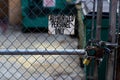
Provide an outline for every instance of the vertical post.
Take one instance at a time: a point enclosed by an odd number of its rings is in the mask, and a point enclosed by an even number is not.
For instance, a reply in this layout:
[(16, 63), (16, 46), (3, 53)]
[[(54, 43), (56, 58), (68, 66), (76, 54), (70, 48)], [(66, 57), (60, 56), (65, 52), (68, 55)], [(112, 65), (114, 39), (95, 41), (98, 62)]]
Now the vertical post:
[(117, 0), (111, 0), (110, 3), (111, 4), (110, 7), (110, 20), (109, 24), (110, 26), (109, 37), (111, 42), (114, 43), (115, 43), (115, 41), (116, 35), (115, 37), (116, 29), (116, 20), (117, 6)]
[[(96, 40), (101, 40), (101, 34), (102, 20), (102, 14), (103, 4), (103, 0), (97, 0), (97, 16), (96, 29)], [(98, 80), (98, 65), (96, 61), (95, 62), (94, 75), (95, 80)]]
[[(82, 11), (81, 13), (82, 9), (81, 11), (82, 7), (81, 3), (76, 5), (77, 10), (77, 14), (78, 26), (78, 47), (79, 49), (83, 49), (85, 47), (86, 43), (86, 37), (85, 32), (85, 28), (82, 18)], [(83, 62), (81, 56), (80, 57), (80, 66), (83, 67), (84, 67)]]
[[(116, 66), (117, 64), (116, 69), (116, 79), (114, 80), (119, 80), (120, 74), (120, 47), (118, 47), (117, 53), (116, 56), (117, 54), (116, 58), (117, 62), (116, 60)], [(117, 39), (118, 45), (120, 45), (120, 0), (118, 0), (119, 2), (119, 13), (118, 17), (119, 15), (118, 20), (118, 35), (117, 37), (118, 41)]]
[(82, 14), (81, 10), (82, 8), (81, 3), (76, 5), (77, 10), (77, 14), (78, 26), (78, 39), (79, 37), (78, 42), (78, 48), (83, 49), (85, 46), (86, 41), (85, 34), (85, 27), (82, 19), (82, 15), (81, 12)]
[(101, 36), (101, 32), (102, 20), (102, 14), (103, 4), (103, 0), (97, 0), (97, 21), (96, 26), (97, 24), (96, 31), (96, 40), (100, 40)]
[[(111, 0), (111, 16), (110, 25), (111, 23), (110, 28), (110, 36), (113, 38), (111, 39), (112, 43), (115, 43), (116, 41), (116, 33), (115, 35), (116, 31), (116, 20), (117, 6), (117, 0)], [(116, 51), (114, 51), (113, 56), (114, 63), (113, 70), (113, 80), (117, 79), (116, 78), (116, 53), (117, 55)]]
[(93, 7), (92, 20), (92, 26), (91, 35), (91, 39), (95, 38), (94, 37), (94, 33), (95, 21), (95, 10), (96, 0), (93, 0)]
[[(110, 18), (109, 23), (109, 41), (111, 41), (113, 43), (117, 42), (116, 41), (116, 20), (117, 6), (117, 0), (110, 0), (110, 16), (109, 20)], [(116, 56), (115, 49), (109, 58), (108, 62), (108, 66), (107, 77), (106, 76), (107, 80), (112, 80), (110, 79), (115, 80), (116, 71), (115, 70), (115, 64), (116, 66), (115, 62), (116, 64), (115, 60), (117, 60), (115, 58)], [(114, 67), (113, 65), (114, 62)]]
[[(116, 73), (116, 79), (114, 80), (119, 80), (120, 78), (120, 47), (118, 47), (117, 56), (117, 60)], [(119, 33), (118, 41), (118, 45), (120, 45), (120, 35)], [(119, 18), (119, 23), (120, 21), (120, 16)], [(120, 25), (119, 24), (119, 26), (120, 26)]]

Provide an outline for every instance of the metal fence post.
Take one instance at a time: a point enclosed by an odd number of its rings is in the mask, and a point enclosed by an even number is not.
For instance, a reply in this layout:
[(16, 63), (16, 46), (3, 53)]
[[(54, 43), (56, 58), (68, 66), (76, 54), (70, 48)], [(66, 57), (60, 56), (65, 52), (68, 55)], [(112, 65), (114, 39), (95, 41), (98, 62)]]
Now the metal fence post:
[(98, 0), (97, 3), (97, 21), (96, 26), (97, 24), (96, 29), (96, 40), (101, 40), (101, 33), (102, 21), (102, 14), (103, 4), (103, 0)]
[[(116, 20), (117, 6), (117, 0), (111, 0), (110, 3), (110, 16), (109, 29), (110, 27), (109, 32), (109, 41), (111, 41), (113, 43), (117, 42), (116, 41)], [(112, 55), (109, 57), (108, 66), (108, 70), (107, 74), (108, 72), (107, 76), (107, 80), (113, 79), (114, 80), (115, 77), (112, 75), (115, 75), (116, 72), (114, 71), (115, 67), (114, 65), (113, 67), (113, 62), (115, 66), (115, 56), (116, 54), (114, 50), (112, 54)], [(110, 58), (111, 56), (112, 61), (110, 61)]]
[(77, 5), (76, 6), (77, 10), (77, 14), (78, 24), (78, 40), (79, 38), (78, 43), (78, 47), (79, 49), (83, 49), (85, 46), (86, 41), (85, 36), (85, 28), (82, 18), (82, 13), (81, 15), (82, 11), (81, 13), (82, 9), (81, 11), (82, 7), (81, 3)]

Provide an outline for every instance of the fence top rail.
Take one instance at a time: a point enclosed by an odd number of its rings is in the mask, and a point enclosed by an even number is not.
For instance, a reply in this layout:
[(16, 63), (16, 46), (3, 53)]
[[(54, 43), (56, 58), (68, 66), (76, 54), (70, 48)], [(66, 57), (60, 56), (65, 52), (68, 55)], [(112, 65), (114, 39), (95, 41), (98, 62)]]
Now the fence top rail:
[(84, 55), (86, 53), (85, 49), (56, 49), (52, 50), (42, 49), (37, 50), (35, 49), (0, 49), (0, 55)]

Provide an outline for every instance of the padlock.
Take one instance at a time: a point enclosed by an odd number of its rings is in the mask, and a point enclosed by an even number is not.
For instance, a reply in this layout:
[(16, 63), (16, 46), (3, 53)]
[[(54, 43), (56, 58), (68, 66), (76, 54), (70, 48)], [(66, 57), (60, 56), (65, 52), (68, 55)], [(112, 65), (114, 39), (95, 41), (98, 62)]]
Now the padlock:
[(89, 58), (85, 58), (83, 61), (84, 66), (85, 65), (89, 65), (90, 61), (90, 59)]

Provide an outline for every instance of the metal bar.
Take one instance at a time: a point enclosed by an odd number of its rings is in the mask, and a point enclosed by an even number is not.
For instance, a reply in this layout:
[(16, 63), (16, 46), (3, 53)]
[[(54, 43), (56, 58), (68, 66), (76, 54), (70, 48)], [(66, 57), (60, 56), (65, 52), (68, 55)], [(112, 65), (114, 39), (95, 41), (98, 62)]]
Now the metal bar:
[[(119, 4), (119, 9), (118, 20), (118, 35), (120, 32), (120, 0), (118, 0)], [(119, 35), (118, 37), (120, 37)]]
[[(116, 62), (117, 66), (116, 67), (116, 79), (114, 80), (119, 80), (120, 78), (120, 47), (119, 46), (117, 52), (117, 56), (116, 60), (117, 58)], [(120, 46), (120, 38), (119, 36), (118, 39), (118, 43)], [(120, 36), (120, 34), (118, 35)], [(120, 2), (119, 3), (120, 5)], [(119, 16), (120, 18), (120, 15)], [(119, 24), (119, 26), (120, 26), (120, 25)]]
[(113, 43), (115, 43), (116, 35), (115, 37), (116, 29), (116, 20), (117, 6), (117, 0), (111, 0), (111, 4), (110, 7), (111, 5), (110, 9), (111, 7), (110, 12), (110, 24), (109, 22), (110, 26), (110, 30), (109, 33), (110, 41)]
[[(116, 41), (116, 33), (115, 35), (116, 31), (116, 22), (117, 8), (117, 0), (111, 0), (111, 18), (110, 22), (111, 20), (110, 25), (111, 23), (110, 28), (110, 34), (112, 38), (111, 41), (112, 39), (112, 43), (115, 43)], [(113, 80), (117, 79), (116, 78), (116, 51), (114, 51), (113, 57), (114, 61), (113, 72)]]
[[(116, 66), (117, 64), (116, 69), (116, 80), (119, 80), (120, 72), (120, 62), (119, 64), (120, 60), (120, 47), (118, 47), (116, 55), (118, 55), (116, 57), (117, 61), (116, 59)], [(119, 35), (120, 31), (120, 0), (118, 0), (119, 2), (119, 9), (118, 22), (118, 28), (117, 41), (118, 45), (120, 45), (120, 33)]]
[(92, 20), (92, 26), (91, 35), (91, 39), (94, 39), (94, 33), (95, 21), (95, 10), (96, 0), (93, 0), (93, 7)]
[[(103, 4), (103, 0), (97, 0), (97, 16), (96, 29), (96, 40), (100, 40), (101, 38), (101, 33), (102, 19), (102, 12)], [(96, 80), (98, 80), (98, 66), (99, 66), (95, 60), (95, 62), (94, 65), (95, 63), (94, 68), (94, 75), (93, 75), (95, 79)]]
[[(106, 70), (107, 68), (106, 73), (106, 80), (108, 80), (112, 79), (112, 75), (111, 74), (113, 73), (111, 72), (112, 70), (111, 66), (112, 68), (111, 63), (109, 55), (108, 57), (107, 63)], [(110, 27), (111, 17), (111, 12), (110, 14), (111, 8), (111, 0), (109, 0), (109, 29), (110, 31)], [(111, 37), (109, 32), (108, 35), (109, 35), (108, 40), (111, 41)]]
[(96, 40), (100, 40), (101, 38), (101, 32), (102, 20), (102, 14), (103, 4), (103, 0), (97, 0), (97, 21), (96, 26), (97, 24), (96, 29)]
[(53, 50), (49, 50), (43, 49), (39, 50), (31, 49), (16, 49), (18, 50), (14, 49), (1, 49), (0, 51), (0, 55), (83, 55), (87, 52), (83, 49), (65, 49)]

